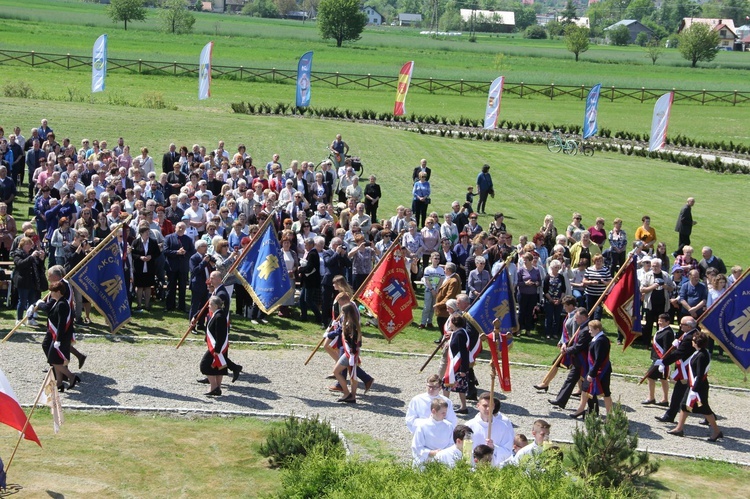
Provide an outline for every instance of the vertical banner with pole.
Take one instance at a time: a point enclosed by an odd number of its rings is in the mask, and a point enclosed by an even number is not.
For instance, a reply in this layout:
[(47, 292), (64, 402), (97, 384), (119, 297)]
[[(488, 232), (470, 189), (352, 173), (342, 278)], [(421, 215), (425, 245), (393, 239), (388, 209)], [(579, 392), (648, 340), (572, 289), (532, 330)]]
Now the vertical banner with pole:
[(504, 76), (500, 76), (493, 81), (490, 87), (485, 114), (484, 123), (484, 129), (488, 129), (491, 130), (496, 128), (499, 114), (503, 88), (504, 84)]
[(92, 62), (92, 93), (100, 92), (105, 89), (105, 82), (107, 67), (107, 52), (108, 36), (103, 33), (95, 42), (93, 47)]
[(590, 91), (587, 97), (583, 127), (583, 139), (587, 139), (597, 134), (598, 130), (598, 105), (601, 88), (601, 84), (596, 84)]
[(213, 42), (209, 42), (204, 47), (200, 55), (199, 70), (199, 100), (204, 100), (210, 97), (211, 74), (212, 56)]
[(654, 107), (649, 144), (649, 151), (654, 151), (662, 149), (665, 145), (669, 119), (674, 96), (674, 92), (669, 92), (658, 99)]
[(405, 64), (404, 64), (400, 71), (397, 86), (397, 91), (394, 108), (394, 116), (401, 116), (406, 113), (405, 102), (415, 61), (411, 61)]
[(298, 64), (296, 96), (296, 107), (307, 107), (310, 105), (311, 95), (311, 69), (313, 52), (309, 51), (300, 58)]

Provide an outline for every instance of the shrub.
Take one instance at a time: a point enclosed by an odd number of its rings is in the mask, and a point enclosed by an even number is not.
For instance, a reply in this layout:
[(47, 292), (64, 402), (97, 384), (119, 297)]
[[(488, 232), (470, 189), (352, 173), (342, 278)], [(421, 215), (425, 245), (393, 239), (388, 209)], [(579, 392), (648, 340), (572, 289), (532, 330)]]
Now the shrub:
[(596, 486), (607, 487), (618, 486), (624, 483), (633, 483), (637, 478), (646, 476), (658, 470), (658, 463), (649, 461), (648, 452), (637, 451), (638, 441), (637, 434), (630, 435), (628, 419), (620, 404), (615, 404), (604, 423), (598, 416), (590, 414), (586, 417), (583, 429), (577, 427), (573, 435), (573, 445), (570, 458), (576, 473)]
[(526, 28), (524, 32), (523, 37), (529, 39), (547, 39), (547, 33), (543, 26), (537, 25), (533, 25)]
[(143, 103), (144, 107), (152, 109), (163, 109), (176, 110), (177, 107), (164, 99), (164, 95), (160, 92), (146, 92), (143, 97)]
[(5, 97), (29, 98), (33, 97), (34, 93), (31, 87), (27, 82), (23, 81), (18, 81), (16, 82), (7, 82), (3, 87), (3, 93)]
[(271, 431), (266, 441), (260, 448), (260, 454), (268, 458), (271, 467), (285, 467), (291, 464), (294, 459), (304, 457), (316, 449), (319, 456), (342, 458), (345, 453), (338, 434), (333, 430), (327, 421), (320, 421), (317, 417), (313, 419), (301, 419), (292, 415), (284, 421), (283, 427)]

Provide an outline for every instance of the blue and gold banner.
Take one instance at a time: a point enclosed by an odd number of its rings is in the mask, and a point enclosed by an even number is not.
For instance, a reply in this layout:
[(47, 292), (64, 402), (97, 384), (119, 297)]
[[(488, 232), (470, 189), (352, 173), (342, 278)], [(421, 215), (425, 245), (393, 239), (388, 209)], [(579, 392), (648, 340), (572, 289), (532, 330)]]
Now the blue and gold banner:
[(704, 315), (700, 324), (724, 349), (736, 364), (745, 372), (750, 371), (750, 281), (748, 269), (711, 307)]
[(296, 95), (296, 107), (307, 107), (310, 105), (311, 95), (311, 69), (313, 52), (311, 51), (304, 54), (300, 59), (298, 65)]
[(130, 320), (131, 314), (128, 297), (127, 285), (124, 275), (121, 248), (116, 238), (113, 238), (68, 279), (93, 305), (105, 318), (113, 333)]
[(235, 271), (237, 277), (259, 307), (265, 314), (271, 314), (289, 298), (294, 292), (294, 285), (287, 271), (281, 246), (272, 223), (267, 223), (263, 233), (255, 237), (245, 255)]
[(518, 324), (514, 296), (506, 266), (504, 266), (483, 291), (467, 311), (467, 320), (481, 333), (488, 333), (493, 331), (493, 321), (497, 318), (500, 322), (500, 331), (507, 332), (518, 330)]

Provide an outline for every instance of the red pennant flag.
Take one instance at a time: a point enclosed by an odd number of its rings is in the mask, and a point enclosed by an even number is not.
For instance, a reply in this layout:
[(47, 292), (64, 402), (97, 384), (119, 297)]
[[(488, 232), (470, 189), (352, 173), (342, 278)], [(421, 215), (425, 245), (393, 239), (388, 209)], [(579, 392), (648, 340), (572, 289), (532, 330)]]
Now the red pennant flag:
[(413, 317), (412, 309), (417, 303), (410, 281), (410, 276), (406, 267), (401, 247), (398, 243), (394, 243), (394, 248), (386, 254), (370, 276), (365, 286), (361, 288), (355, 299), (361, 303), (377, 318), (379, 330), (389, 341), (412, 322)]
[(406, 114), (405, 102), (410, 82), (414, 64), (414, 60), (403, 65), (400, 71), (397, 86), (397, 92), (394, 107), (394, 116), (401, 116)]
[(492, 359), (492, 363), (499, 378), (501, 389), (506, 392), (511, 392), (510, 366), (509, 361), (509, 349), (508, 340), (509, 334), (500, 334), (500, 345), (502, 365), (498, 357), (498, 342), (496, 337), (497, 333), (494, 332), (486, 335)]
[(41, 448), (41, 444), (31, 424), (26, 425), (27, 419), (27, 417), (20, 405), (4, 373), (0, 369), (0, 423), (7, 425), (19, 431), (23, 431), (25, 426), (24, 438), (37, 443)]
[(623, 351), (638, 337), (642, 335), (641, 314), (641, 306), (640, 291), (637, 276), (637, 264), (634, 257), (626, 270), (623, 271), (623, 275), (613, 287), (603, 304), (608, 313), (612, 316), (617, 327), (625, 337)]

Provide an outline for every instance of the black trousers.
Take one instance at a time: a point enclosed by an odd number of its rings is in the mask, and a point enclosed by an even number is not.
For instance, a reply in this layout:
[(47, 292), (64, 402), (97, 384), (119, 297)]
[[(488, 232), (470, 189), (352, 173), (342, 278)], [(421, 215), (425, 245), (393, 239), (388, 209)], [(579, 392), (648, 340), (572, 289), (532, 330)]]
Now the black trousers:
[(555, 400), (556, 405), (557, 404), (564, 409), (567, 404), (571, 395), (581, 377), (582, 371), (582, 367), (577, 359), (574, 357), (573, 363), (569, 371), (568, 375), (559, 392)]
[(188, 272), (172, 271), (167, 272), (168, 285), (166, 299), (166, 309), (171, 310), (175, 309), (176, 302), (179, 303), (178, 310), (184, 310), (186, 306), (186, 289), (188, 277)]
[(479, 200), (477, 205), (477, 209), (476, 211), (480, 213), (485, 213), (486, 202), (488, 197), (489, 193), (488, 191), (480, 191), (479, 194)]
[(680, 410), (683, 399), (685, 394), (688, 389), (688, 384), (681, 381), (679, 381), (674, 384), (669, 407), (664, 416), (664, 418), (671, 419), (673, 420), (678, 414)]
[(681, 253), (683, 247), (687, 245), (689, 246), (690, 244), (690, 235), (692, 234), (679, 233), (679, 236), (678, 249)]

